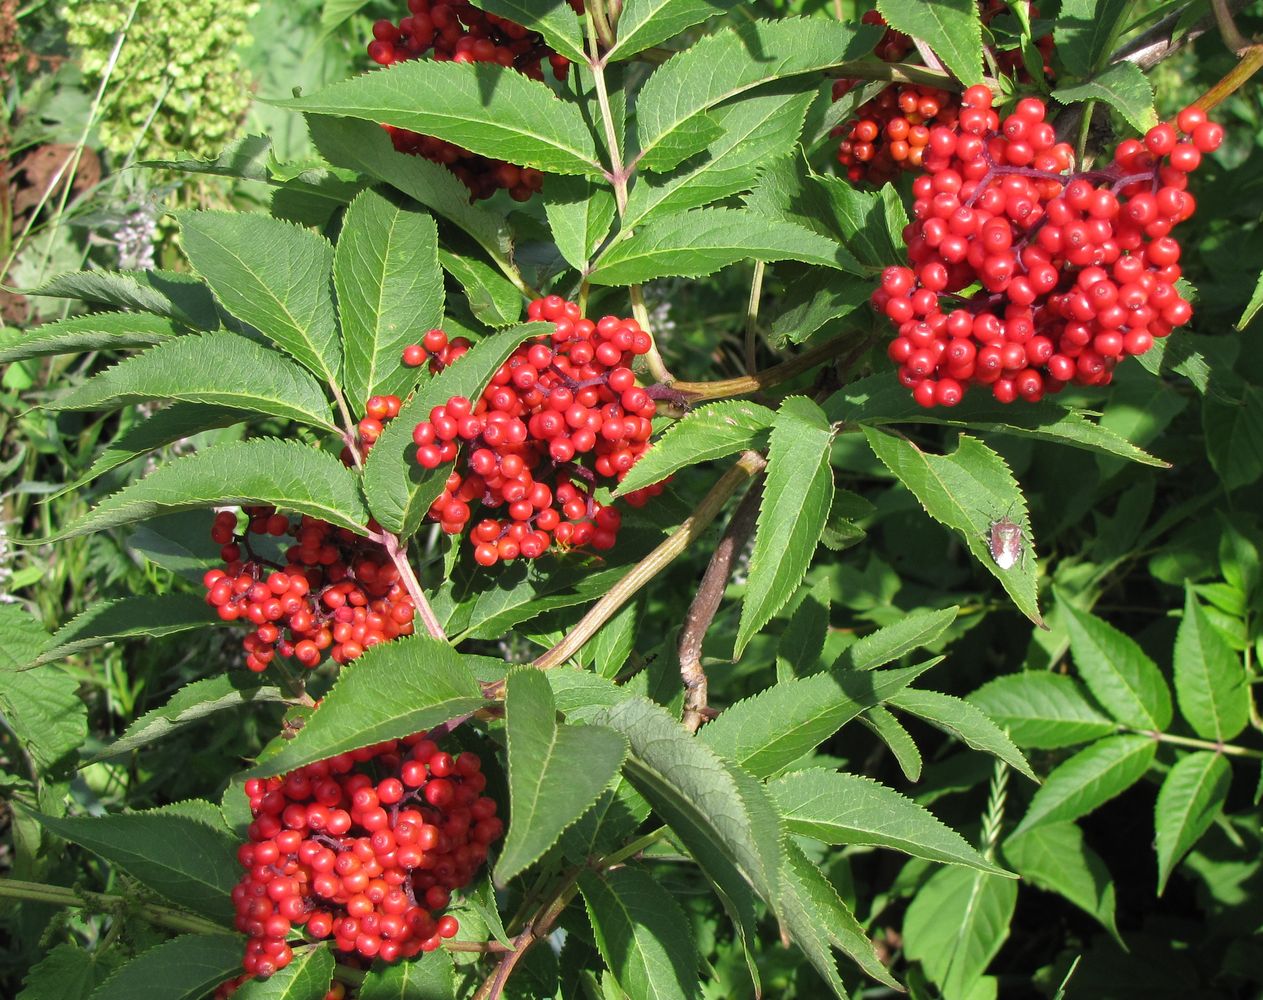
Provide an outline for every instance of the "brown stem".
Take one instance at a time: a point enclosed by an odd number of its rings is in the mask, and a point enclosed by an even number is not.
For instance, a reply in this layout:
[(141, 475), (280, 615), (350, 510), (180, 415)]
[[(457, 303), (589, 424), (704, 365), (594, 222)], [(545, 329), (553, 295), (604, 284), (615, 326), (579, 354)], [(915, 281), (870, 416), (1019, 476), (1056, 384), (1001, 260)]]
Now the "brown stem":
[(1263, 44), (1255, 44), (1247, 47), (1236, 65), (1219, 81), (1210, 88), (1194, 103), (1208, 112), (1216, 107), (1242, 86), (1263, 67)]
[(438, 620), (407, 557), (406, 549), (401, 544), (399, 537), (389, 532), (383, 531), (378, 539), (384, 546), (388, 555), (398, 571), (417, 612), (430, 635), (436, 639), (446, 642), (447, 637), (442, 625)]
[[(1184, 12), (1180, 10), (1163, 18), (1152, 27), (1120, 48), (1110, 62), (1128, 61), (1136, 63), (1141, 69), (1148, 69), (1179, 51), (1215, 26), (1214, 14), (1204, 17), (1177, 37), (1174, 33)], [(1245, 0), (1227, 0), (1226, 8), (1230, 11), (1238, 10), (1245, 6)]]
[(1226, 0), (1211, 0), (1212, 11), (1221, 35), (1225, 43), (1232, 52), (1239, 56), (1244, 56), (1251, 43), (1240, 32), (1235, 23), (1232, 12)]
[(761, 482), (752, 485), (740, 502), (714, 552), (686, 615), (678, 646), (681, 678), (686, 690), (683, 723), (690, 732), (695, 732), (709, 716), (707, 704), (708, 694), (707, 678), (701, 663), (701, 655), (704, 638), (720, 606), (731, 572), (733, 561), (743, 549), (755, 525), (763, 491)]
[(750, 394), (770, 388), (789, 380), (829, 358), (843, 356), (845, 365), (851, 364), (868, 349), (869, 341), (866, 337), (858, 342), (852, 333), (817, 346), (792, 359), (752, 375), (711, 382), (674, 382), (670, 388), (689, 402), (720, 399)]

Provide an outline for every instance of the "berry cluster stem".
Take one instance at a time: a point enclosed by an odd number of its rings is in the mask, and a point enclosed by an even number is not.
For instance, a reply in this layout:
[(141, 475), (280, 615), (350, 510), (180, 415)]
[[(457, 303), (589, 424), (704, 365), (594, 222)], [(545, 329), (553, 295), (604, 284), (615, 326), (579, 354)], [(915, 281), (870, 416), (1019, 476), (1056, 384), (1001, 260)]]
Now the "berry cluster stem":
[(122, 896), (99, 893), (6, 878), (0, 880), (0, 897), (66, 907), (87, 907), (135, 912), (153, 925), (180, 932), (225, 934), (230, 932), (226, 927), (213, 921), (162, 905), (146, 903), (137, 903)]
[(431, 636), (439, 641), (446, 642), (447, 636), (424, 592), (407, 556), (406, 547), (402, 545), (399, 536), (383, 531), (377, 538), (384, 546), (387, 554), (400, 573), (400, 576), (422, 622)]

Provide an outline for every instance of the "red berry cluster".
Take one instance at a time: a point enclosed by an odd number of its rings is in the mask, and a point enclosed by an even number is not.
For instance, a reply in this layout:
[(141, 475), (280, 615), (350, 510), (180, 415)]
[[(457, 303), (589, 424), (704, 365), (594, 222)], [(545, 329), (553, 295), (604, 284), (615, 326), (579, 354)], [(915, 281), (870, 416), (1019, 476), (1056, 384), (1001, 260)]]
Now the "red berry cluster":
[(248, 975), (266, 977), (291, 962), (291, 939), (300, 934), (313, 941), (331, 939), (339, 951), (391, 961), (434, 950), (459, 930), (456, 918), (437, 914), (449, 905), (451, 890), (467, 886), (504, 830), (494, 800), (481, 795), (486, 783), (478, 756), (467, 751), (453, 758), (424, 733), (339, 755), (275, 778), (246, 782), (253, 820), (237, 856), (245, 872), (232, 892), (237, 929), (250, 937), (242, 965)]
[[(410, 13), (396, 24), (384, 19), (376, 22), (367, 55), (383, 67), (427, 55), (438, 61), (498, 63), (535, 79), (543, 79), (542, 61), (547, 59), (557, 79), (564, 79), (569, 69), (569, 60), (551, 50), (540, 35), (516, 23), (474, 7), (466, 0), (407, 0)], [(489, 197), (502, 187), (515, 199), (523, 202), (542, 187), (543, 175), (537, 170), (479, 156), (449, 142), (393, 126), (385, 126), (397, 150), (426, 157), (451, 169), (470, 189), (474, 199)], [(579, 0), (570, 0), (572, 7), (581, 12)]]
[(409, 367), (418, 367), (428, 362), (429, 369), (433, 374), (437, 374), (452, 364), (467, 352), (472, 344), (464, 337), (449, 339), (445, 331), (438, 329), (429, 330), (421, 344), (407, 345), (402, 354), (402, 363)]
[[(238, 535), (236, 513), (222, 510), (214, 519), (211, 536), (222, 548), (223, 568), (208, 571), (203, 578), (207, 601), (225, 621), (246, 620), (257, 627), (243, 639), (247, 668), (261, 673), (276, 656), (295, 659), (306, 668), (315, 668), (327, 651), (340, 665), (361, 655), (366, 648), (413, 631), (414, 606), (383, 546), (306, 515), (295, 523), (270, 507), (245, 507), (249, 527)], [(285, 551), (286, 566), (270, 564), (252, 552), (251, 535), (293, 536), (295, 543)]]
[[(603, 550), (612, 547), (622, 519), (619, 512), (596, 501), (595, 490), (599, 480), (620, 481), (647, 447), (656, 403), (638, 384), (630, 366), (634, 357), (648, 352), (652, 341), (635, 320), (607, 316), (596, 322), (583, 318), (576, 304), (551, 296), (530, 303), (529, 319), (555, 323), (553, 334), (522, 344), (499, 369), (477, 402), (459, 396), (436, 408), (414, 430), (417, 462), (429, 470), (457, 459), (464, 443), (463, 466), (451, 474), (428, 514), (449, 534), (460, 534), (472, 520), (474, 504), (507, 516), (480, 519), (471, 530), (476, 561), (482, 565), (540, 556), (554, 543), (566, 547), (586, 545)], [(662, 489), (659, 484), (628, 495), (628, 502), (638, 507)]]
[[(1158, 124), (1142, 140), (1124, 140), (1105, 169), (1073, 173), (1071, 147), (1057, 141), (1041, 101), (1027, 97), (1002, 121), (985, 86), (967, 89), (957, 129), (933, 129), (922, 175), (914, 183), (914, 220), (905, 231), (910, 266), (887, 268), (871, 300), (899, 329), (887, 352), (899, 366), (900, 380), (923, 406), (956, 404), (970, 384), (986, 384), (1000, 402), (1035, 401), (1071, 382), (1095, 386), (1110, 382), (1114, 366), (1126, 356), (1140, 354), (1191, 317), (1191, 306), (1178, 292), (1180, 246), (1169, 231), (1195, 211), (1186, 176), (1222, 141), (1223, 130), (1195, 106), (1181, 112), (1175, 124)], [(977, 284), (982, 287), (968, 297), (959, 293)]]

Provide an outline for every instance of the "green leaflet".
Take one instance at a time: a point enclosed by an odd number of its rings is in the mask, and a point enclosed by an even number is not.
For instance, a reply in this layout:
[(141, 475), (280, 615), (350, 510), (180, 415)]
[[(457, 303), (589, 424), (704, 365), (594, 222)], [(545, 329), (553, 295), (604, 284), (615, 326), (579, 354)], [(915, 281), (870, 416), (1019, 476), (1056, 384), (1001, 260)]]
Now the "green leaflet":
[(1244, 668), (1237, 654), (1210, 621), (1205, 611), (1197, 601), (1191, 586), (1186, 589), (1184, 615), (1177, 633), (1173, 659), (1175, 692), (1183, 716), (1197, 734), (1204, 739), (1221, 742), (1232, 740), (1242, 732), (1248, 723), (1249, 700), (1252, 696), (1247, 688)]
[(240, 935), (225, 933), (221, 935), (209, 934), (186, 934), (147, 949), (121, 967), (92, 993), (90, 1000), (201, 1000), (221, 983), (239, 973), (244, 940)]
[(711, 17), (725, 12), (738, 5), (738, 0), (626, 0), (619, 18), (616, 42), (607, 57), (614, 60), (626, 59), (644, 50), (674, 37), (686, 29)]
[(39, 664), (54, 662), (80, 650), (97, 646), (112, 640), (141, 637), (156, 637), (219, 624), (218, 617), (202, 598), (192, 594), (173, 593), (160, 595), (146, 595), (103, 602), (91, 606), (59, 629), (51, 638), (34, 663)]
[(1157, 744), (1152, 738), (1140, 735), (1117, 735), (1100, 740), (1066, 760), (1051, 772), (1034, 796), (1022, 821), (1014, 831), (1014, 837), (1040, 824), (1073, 820), (1090, 812), (1127, 789), (1144, 775), (1155, 756)]
[(1028, 671), (996, 677), (969, 696), (968, 701), (981, 710), (1006, 731), (1018, 746), (1039, 749), (1053, 749), (1089, 742), (1114, 732), (1117, 726), (1091, 703), (1077, 681), (1064, 675), (1038, 671)]
[(9, 363), (33, 358), (103, 349), (110, 350), (150, 346), (170, 340), (185, 332), (167, 317), (136, 313), (98, 313), (45, 324), (30, 330), (0, 330), (0, 363)]
[(1066, 621), (1072, 656), (1079, 674), (1099, 704), (1117, 720), (1126, 725), (1142, 729), (1163, 730), (1170, 725), (1173, 715), (1170, 691), (1158, 667), (1131, 638), (1100, 619), (1065, 603)]
[(1197, 752), (1182, 757), (1172, 768), (1163, 781), (1155, 805), (1156, 848), (1158, 860), (1158, 895), (1162, 894), (1173, 869), (1202, 836), (1222, 811), (1228, 794), (1232, 776), (1229, 762), (1221, 753)]
[(315, 946), (296, 949), (292, 962), (266, 979), (251, 979), (241, 986), (236, 996), (240, 996), (240, 1000), (322, 1000), (331, 985), (335, 964), (335, 960), (328, 944), (322, 943)]
[(878, 9), (887, 22), (897, 30), (925, 41), (948, 69), (966, 86), (982, 82), (982, 68), (981, 58), (982, 34), (978, 6), (973, 0), (936, 0), (932, 4), (919, 0), (878, 0)]

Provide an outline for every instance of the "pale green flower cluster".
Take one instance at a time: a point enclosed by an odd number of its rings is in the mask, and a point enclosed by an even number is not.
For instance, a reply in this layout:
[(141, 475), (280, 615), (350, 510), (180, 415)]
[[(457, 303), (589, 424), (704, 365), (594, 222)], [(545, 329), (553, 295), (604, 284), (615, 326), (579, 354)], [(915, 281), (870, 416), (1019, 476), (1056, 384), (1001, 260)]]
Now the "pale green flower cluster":
[[(141, 0), (107, 87), (100, 123), (100, 138), (106, 148), (121, 158), (135, 150), (140, 159), (184, 151), (200, 155), (216, 153), (236, 134), (251, 100), (249, 76), (237, 49), (248, 40), (247, 23), (258, 7), (250, 0)], [(87, 82), (95, 88), (105, 73), (119, 32), (126, 25), (131, 4), (123, 0), (76, 0), (65, 7), (69, 44), (77, 50)]]

